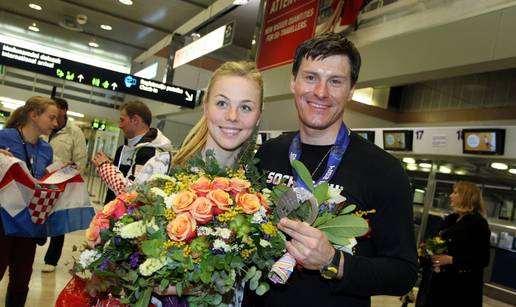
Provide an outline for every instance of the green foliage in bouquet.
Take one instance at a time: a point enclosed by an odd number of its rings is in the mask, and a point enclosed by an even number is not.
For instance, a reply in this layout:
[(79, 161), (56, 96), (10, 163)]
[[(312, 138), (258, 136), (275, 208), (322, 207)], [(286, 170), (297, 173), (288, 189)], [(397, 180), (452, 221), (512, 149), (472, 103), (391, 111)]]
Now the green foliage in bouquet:
[(257, 179), (249, 180), (258, 176), (241, 167), (231, 168), (220, 167), (211, 152), (203, 159), (200, 155), (192, 159), (186, 167), (175, 166), (168, 175), (155, 175), (149, 182), (134, 187), (132, 191), (121, 195), (98, 212), (86, 233), (88, 243), (75, 264), (75, 271), (92, 273), (100, 291), (108, 291), (121, 298), (121, 302), (135, 306), (147, 306), (154, 288), (163, 290), (172, 285), (176, 287), (179, 296), (187, 295), (190, 306), (224, 306), (232, 302), (236, 286), (242, 282), (249, 282), (250, 288), (260, 295), (266, 292), (269, 286), (265, 280), (268, 272), (274, 262), (285, 251), (285, 238), (276, 228), (277, 221), (272, 213), (272, 202)]
[[(345, 206), (345, 198), (340, 195), (340, 190), (332, 188), (327, 182), (322, 182), (315, 186), (311, 175), (303, 163), (297, 160), (292, 160), (292, 166), (298, 175), (310, 191), (306, 191), (314, 196), (318, 204), (318, 214), (312, 226), (319, 229), (325, 233), (330, 242), (338, 246), (345, 246), (351, 243), (353, 239), (362, 235), (366, 234), (369, 228), (367, 221), (360, 216), (354, 213), (356, 206), (351, 204)], [(300, 198), (300, 206), (287, 216), (292, 219), (306, 221), (311, 214), (312, 206), (310, 202)], [(285, 186), (276, 186), (272, 192), (272, 196), (273, 202), (277, 203), (281, 197), (289, 188)]]
[(418, 256), (421, 257), (430, 257), (436, 255), (446, 253), (447, 249), (446, 241), (444, 240), (439, 236), (434, 236), (436, 237), (431, 237), (426, 239), (418, 248)]

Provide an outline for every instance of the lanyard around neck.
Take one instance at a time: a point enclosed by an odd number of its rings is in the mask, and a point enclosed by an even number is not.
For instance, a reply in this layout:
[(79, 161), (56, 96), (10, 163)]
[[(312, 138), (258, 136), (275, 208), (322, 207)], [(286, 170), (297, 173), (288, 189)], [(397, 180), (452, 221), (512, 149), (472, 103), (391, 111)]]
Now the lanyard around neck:
[[(331, 149), (325, 171), (321, 177), (315, 182), (315, 187), (322, 182), (329, 182), (335, 173), (350, 142), (350, 138), (348, 134), (348, 130), (345, 124), (346, 123), (342, 123), (338, 133), (337, 138), (334, 144)], [(299, 131), (294, 137), (289, 148), (289, 161), (299, 160), (301, 156), (301, 141)], [(302, 187), (308, 190), (307, 186), (302, 180), (296, 173), (295, 170), (292, 170), (296, 183), (296, 187)]]
[[(35, 167), (37, 163), (37, 157), (38, 153), (36, 150), (36, 155), (29, 156), (29, 154), (27, 148), (27, 144), (24, 138), (24, 136), (21, 130), (17, 129), (18, 132), (21, 140), (23, 149), (24, 149), (25, 159), (26, 164), (29, 171), (34, 178), (35, 176)], [(34, 162), (34, 166), (33, 168), (33, 164)]]

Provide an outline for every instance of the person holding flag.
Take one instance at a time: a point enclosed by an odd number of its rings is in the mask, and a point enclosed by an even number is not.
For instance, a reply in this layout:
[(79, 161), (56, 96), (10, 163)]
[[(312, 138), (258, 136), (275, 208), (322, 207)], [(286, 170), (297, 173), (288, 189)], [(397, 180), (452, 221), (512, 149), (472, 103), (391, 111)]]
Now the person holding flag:
[[(0, 153), (8, 156), (12, 156), (24, 161), (32, 176), (38, 180), (46, 174), (46, 167), (52, 163), (53, 153), (51, 146), (46, 142), (40, 139), (40, 135), (49, 135), (57, 126), (57, 107), (55, 102), (49, 98), (35, 96), (28, 99), (25, 104), (14, 111), (9, 118), (6, 124), (6, 128), (0, 131)], [(28, 287), (32, 272), (32, 265), (34, 260), (36, 248), (36, 240), (32, 237), (25, 236), (21, 234), (7, 235), (4, 226), (7, 219), (11, 219), (3, 204), (0, 204), (0, 250), (0, 281), (3, 277), (5, 272), (9, 266), (9, 281), (5, 303), (6, 307), (24, 306), (28, 292)], [(0, 172), (4, 173), (3, 167)]]

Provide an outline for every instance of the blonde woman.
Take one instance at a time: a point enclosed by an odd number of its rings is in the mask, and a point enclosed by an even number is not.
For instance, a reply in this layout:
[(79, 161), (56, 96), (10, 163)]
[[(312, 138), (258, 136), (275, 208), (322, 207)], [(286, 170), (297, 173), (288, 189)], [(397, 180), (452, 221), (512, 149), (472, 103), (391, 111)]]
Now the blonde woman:
[(440, 273), (434, 273), (431, 278), (426, 304), (415, 304), (421, 306), (482, 306), (483, 270), (488, 264), (490, 251), (490, 230), (484, 215), (483, 201), (480, 188), (471, 182), (459, 181), (454, 186), (450, 197), (453, 213), (446, 217), (441, 228), (440, 235), (446, 242), (448, 251), (444, 254), (432, 256), (432, 266), (439, 269)]
[[(40, 135), (48, 135), (58, 126), (57, 119), (58, 112), (56, 104), (52, 99), (36, 96), (28, 99), (25, 104), (14, 111), (6, 123), (6, 128), (0, 131), (0, 153), (17, 158), (25, 162), (33, 177), (38, 179), (44, 176), (46, 172), (46, 167), (52, 163), (53, 155), (51, 146), (46, 142), (40, 139)], [(0, 207), (0, 281), (3, 277), (8, 266), (10, 272), (5, 304), (6, 307), (24, 306), (28, 292), (28, 287), (32, 272), (32, 265), (34, 260), (36, 248), (36, 240), (22, 228), (9, 223), (10, 227), (5, 227), (11, 217), (4, 209)], [(30, 223), (30, 216), (26, 220)]]

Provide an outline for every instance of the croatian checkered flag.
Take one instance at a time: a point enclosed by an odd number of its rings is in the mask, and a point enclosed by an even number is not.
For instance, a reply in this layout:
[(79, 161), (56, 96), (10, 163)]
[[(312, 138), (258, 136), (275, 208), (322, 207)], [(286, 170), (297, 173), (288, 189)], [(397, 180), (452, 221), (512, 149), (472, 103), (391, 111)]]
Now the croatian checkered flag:
[(94, 210), (91, 205), (84, 181), (78, 172), (70, 167), (62, 167), (52, 171), (47, 175), (39, 180), (32, 177), (24, 162), (18, 159), (0, 154), (0, 214), (6, 235), (24, 237), (43, 237), (60, 235), (81, 229), (86, 229), (94, 215)]

